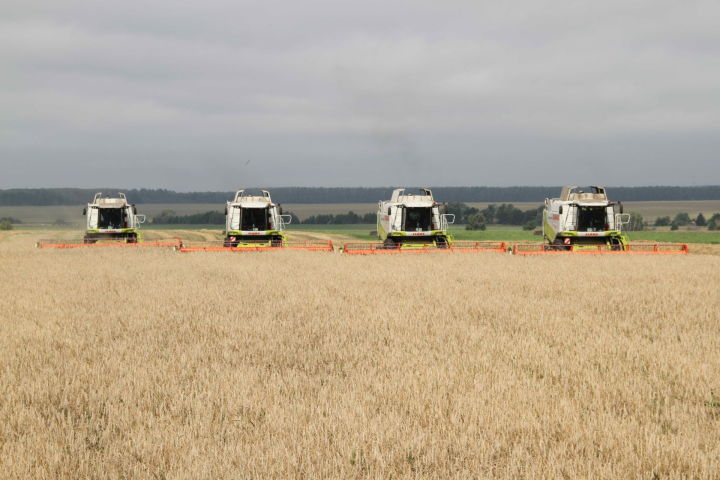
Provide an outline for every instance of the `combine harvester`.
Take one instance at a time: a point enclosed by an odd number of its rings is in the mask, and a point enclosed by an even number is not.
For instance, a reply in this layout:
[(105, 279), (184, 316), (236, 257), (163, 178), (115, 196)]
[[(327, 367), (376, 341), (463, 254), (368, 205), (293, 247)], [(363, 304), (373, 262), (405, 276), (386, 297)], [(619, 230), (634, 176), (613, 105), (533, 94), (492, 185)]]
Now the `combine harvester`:
[(117, 197), (103, 196), (100, 191), (82, 212), (86, 217), (86, 229), (84, 235), (81, 239), (43, 239), (37, 242), (37, 248), (68, 248), (109, 246), (132, 247), (152, 246), (157, 247), (177, 247), (180, 243), (180, 239), (144, 242), (139, 227), (145, 220), (146, 216), (137, 214), (137, 207), (133, 204), (129, 204), (124, 193), (118, 193)]
[(378, 202), (377, 223), (377, 235), (382, 242), (367, 243), (345, 243), (343, 250), (345, 254), (368, 254), (454, 252), (504, 252), (506, 248), (505, 242), (488, 242), (454, 241), (447, 227), (454, 222), (454, 215), (443, 213), (444, 207), (434, 200), (431, 190), (421, 187), (418, 194), (405, 193), (405, 189), (395, 189), (389, 201)]
[(282, 215), (282, 206), (273, 203), (269, 192), (261, 189), (261, 195), (257, 196), (247, 195), (244, 190), (239, 190), (232, 201), (227, 202), (225, 211), (226, 223), (223, 242), (214, 243), (183, 243), (176, 248), (181, 252), (212, 251), (264, 251), (282, 249), (321, 251), (335, 251), (331, 241), (310, 241), (294, 242), (288, 241), (285, 231), (285, 226), (291, 222), (291, 215)]
[(622, 203), (609, 201), (604, 187), (592, 186), (588, 193), (575, 186), (567, 186), (562, 189), (560, 198), (546, 199), (543, 215), (543, 233), (545, 244), (518, 244), (513, 247), (513, 253), (517, 255), (532, 255), (569, 253), (592, 254), (679, 254), (688, 253), (688, 246), (684, 244), (631, 243), (621, 228), (629, 223), (629, 214), (624, 214)]

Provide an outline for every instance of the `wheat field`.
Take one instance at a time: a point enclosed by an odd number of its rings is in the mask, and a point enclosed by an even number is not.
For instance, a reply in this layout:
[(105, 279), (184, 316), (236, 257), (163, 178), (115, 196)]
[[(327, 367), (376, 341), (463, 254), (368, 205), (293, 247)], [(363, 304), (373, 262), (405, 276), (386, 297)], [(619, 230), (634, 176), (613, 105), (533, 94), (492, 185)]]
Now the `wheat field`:
[(0, 470), (2, 478), (96, 479), (375, 478), (615, 478), (619, 479), (720, 478), (720, 256), (522, 258), (496, 254), (415, 255), (359, 257), (307, 252), (181, 254), (165, 249), (122, 249), (36, 250), (23, 235), (0, 235), (0, 389)]

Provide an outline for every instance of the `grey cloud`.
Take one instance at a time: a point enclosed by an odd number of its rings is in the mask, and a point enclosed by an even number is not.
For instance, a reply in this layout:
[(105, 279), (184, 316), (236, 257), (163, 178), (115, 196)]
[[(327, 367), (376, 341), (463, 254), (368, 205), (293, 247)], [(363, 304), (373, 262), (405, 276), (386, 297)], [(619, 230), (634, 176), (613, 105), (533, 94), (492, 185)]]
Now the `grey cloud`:
[(623, 1), (558, 3), (547, 0), (518, 2), (332, 1), (270, 1), (128, 2), (5, 2), (0, 27), (0, 187), (64, 185), (88, 186), (112, 184), (185, 189), (230, 189), (253, 182), (264, 185), (513, 184), (604, 183), (612, 185), (720, 183), (720, 170), (715, 153), (720, 145), (719, 32), (715, 24), (720, 8), (715, 2)]

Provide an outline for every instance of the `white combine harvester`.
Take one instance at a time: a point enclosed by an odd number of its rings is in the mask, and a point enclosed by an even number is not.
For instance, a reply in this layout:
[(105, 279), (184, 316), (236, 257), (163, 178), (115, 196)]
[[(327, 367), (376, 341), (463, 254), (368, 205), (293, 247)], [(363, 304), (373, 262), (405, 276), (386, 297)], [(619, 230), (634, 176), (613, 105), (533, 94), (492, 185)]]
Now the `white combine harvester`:
[(453, 239), (448, 232), (448, 225), (454, 223), (454, 215), (443, 213), (443, 206), (434, 200), (432, 191), (426, 188), (419, 188), (419, 194), (406, 193), (406, 189), (394, 189), (390, 201), (379, 201), (378, 206), (377, 219), (378, 237), (388, 248), (423, 248), (429, 246), (440, 248), (447, 248)]
[(609, 200), (605, 188), (600, 186), (592, 186), (584, 190), (574, 186), (564, 186), (559, 198), (546, 199), (543, 217), (543, 230), (544, 244), (518, 244), (513, 247), (513, 253), (520, 255), (530, 255), (548, 253), (687, 253), (688, 249), (685, 244), (630, 243), (627, 236), (623, 231), (623, 226), (629, 223), (630, 215), (624, 213), (622, 203)]
[(146, 221), (145, 215), (138, 215), (136, 205), (128, 203), (125, 193), (118, 193), (115, 197), (107, 196), (103, 197), (102, 192), (95, 194), (93, 200), (83, 209), (83, 213), (86, 217), (86, 226), (82, 239), (74, 238), (48, 239), (39, 240), (36, 245), (41, 248), (68, 248), (102, 246), (119, 246), (142, 247), (146, 246), (163, 247), (177, 247), (180, 243), (179, 239), (168, 239), (149, 242), (143, 242), (139, 226)]
[(261, 251), (286, 249), (322, 251), (335, 251), (331, 241), (318, 241), (314, 240), (296, 241), (289, 241), (284, 227), (291, 223), (291, 215), (283, 215), (281, 205), (273, 202), (270, 193), (265, 190), (260, 190), (260, 195), (248, 195), (245, 190), (240, 190), (235, 193), (233, 200), (226, 203), (225, 212), (226, 222), (222, 245), (202, 242), (183, 242), (177, 249), (182, 252), (207, 251)]
[(624, 213), (622, 203), (609, 201), (604, 187), (592, 186), (586, 191), (580, 189), (576, 186), (567, 186), (562, 189), (560, 198), (546, 199), (544, 212), (543, 231), (544, 238), (547, 243), (563, 249), (569, 249), (574, 246), (576, 250), (584, 248), (596, 249), (598, 245), (604, 245), (613, 250), (625, 250), (628, 243), (627, 237), (622, 231), (623, 225), (629, 224), (629, 215)]
[(260, 196), (247, 195), (244, 190), (239, 190), (232, 201), (227, 202), (225, 211), (226, 219), (224, 246), (229, 247), (281, 247), (286, 243), (285, 226), (291, 222), (291, 215), (282, 215), (282, 207), (272, 202), (270, 193), (263, 189)]
[(449, 225), (454, 223), (455, 215), (444, 213), (444, 206), (436, 201), (430, 189), (420, 188), (418, 194), (406, 193), (406, 189), (394, 189), (390, 200), (378, 202), (377, 223), (377, 234), (382, 243), (346, 243), (342, 251), (349, 254), (391, 253), (395, 252), (414, 253), (438, 251), (505, 251), (505, 244), (501, 242), (457, 242), (449, 232)]
[(142, 240), (139, 228), (141, 224), (145, 222), (145, 215), (138, 215), (136, 205), (128, 203), (125, 193), (118, 193), (118, 197), (102, 196), (102, 192), (97, 192), (92, 202), (82, 211), (86, 218), (86, 232), (84, 238), (85, 243), (95, 243), (99, 240), (109, 240), (130, 243), (137, 243)]

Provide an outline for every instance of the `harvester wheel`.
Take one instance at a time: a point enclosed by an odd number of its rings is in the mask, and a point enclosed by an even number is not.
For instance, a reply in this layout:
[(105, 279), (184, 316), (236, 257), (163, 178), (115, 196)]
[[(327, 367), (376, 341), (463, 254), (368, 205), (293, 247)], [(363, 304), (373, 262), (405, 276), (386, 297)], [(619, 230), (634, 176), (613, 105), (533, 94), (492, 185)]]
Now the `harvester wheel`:
[(610, 242), (610, 249), (613, 251), (619, 251), (623, 250), (623, 246), (622, 243), (621, 243), (615, 239), (611, 239)]
[(391, 239), (390, 238), (386, 238), (383, 242), (383, 248), (392, 250), (393, 249), (397, 249), (399, 248), (397, 243)]
[(565, 244), (561, 241), (557, 240), (556, 241), (548, 246), (552, 250), (560, 251), (569, 250), (572, 248), (571, 244)]

